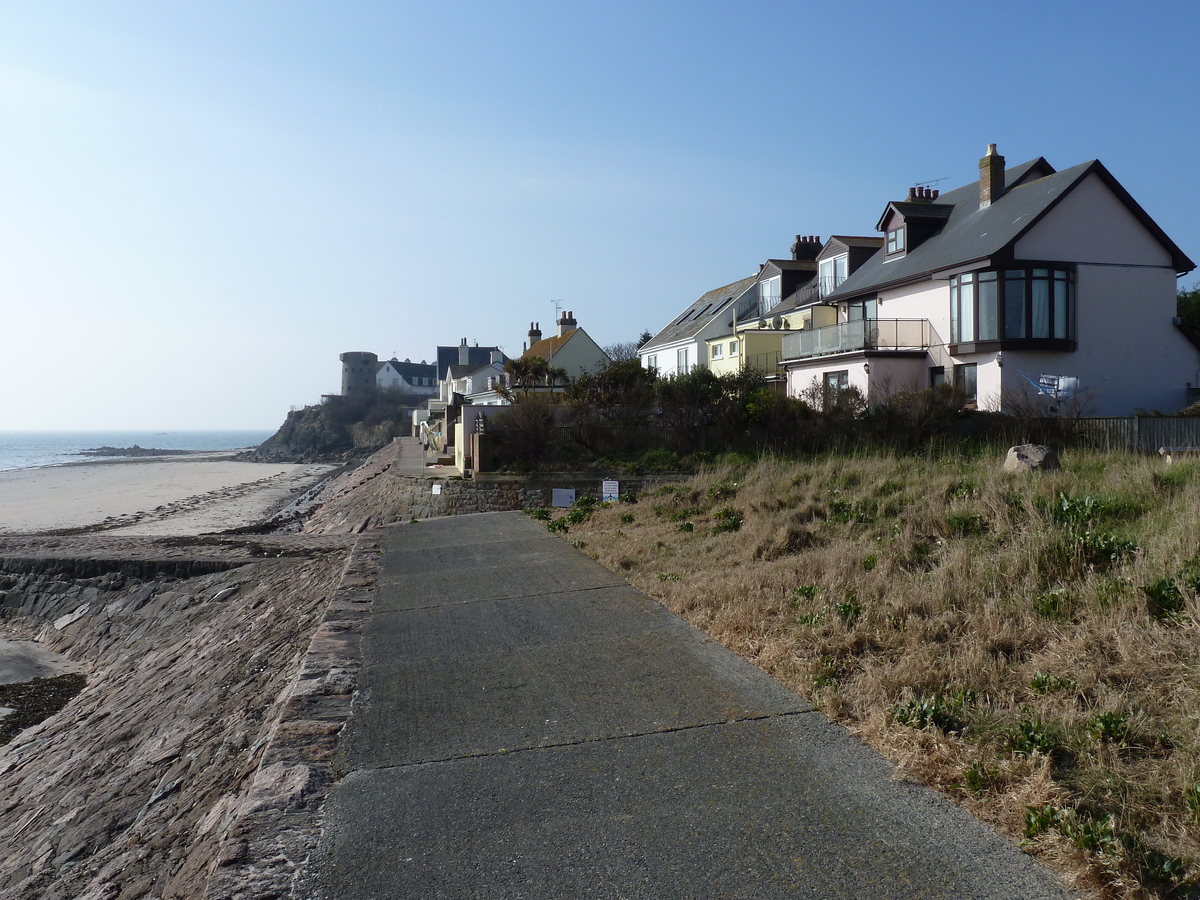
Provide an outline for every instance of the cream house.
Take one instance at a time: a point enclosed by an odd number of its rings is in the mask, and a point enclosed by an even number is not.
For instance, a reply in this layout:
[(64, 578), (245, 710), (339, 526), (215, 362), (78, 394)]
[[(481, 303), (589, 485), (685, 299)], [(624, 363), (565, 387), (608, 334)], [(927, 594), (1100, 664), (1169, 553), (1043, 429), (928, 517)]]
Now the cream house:
[(836, 314), (836, 323), (792, 333), (782, 339), (789, 395), (798, 396), (815, 383), (831, 391), (854, 385), (873, 401), (899, 389), (919, 389), (948, 380), (958, 383), (980, 408), (1012, 412), (1040, 395), (1051, 408), (1097, 415), (1127, 415), (1139, 408), (1173, 411), (1187, 405), (1189, 389), (1200, 382), (1200, 354), (1175, 321), (1176, 279), (1196, 267), (1097, 159), (1058, 172), (1041, 157), (1008, 169), (992, 144), (980, 163), (980, 181), (943, 194), (923, 188), (912, 188), (906, 200), (888, 203), (876, 225), (885, 245), (820, 300)]

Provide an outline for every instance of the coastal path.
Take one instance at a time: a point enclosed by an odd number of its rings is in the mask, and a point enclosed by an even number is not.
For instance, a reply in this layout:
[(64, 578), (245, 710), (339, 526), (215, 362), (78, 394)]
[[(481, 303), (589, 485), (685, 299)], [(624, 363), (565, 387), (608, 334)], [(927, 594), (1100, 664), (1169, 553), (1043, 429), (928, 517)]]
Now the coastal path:
[(389, 898), (757, 898), (1066, 898), (1048, 870), (955, 806), (924, 788), (892, 778), (892, 766), (788, 690), (520, 513), (492, 513), (426, 520), (381, 532), (382, 563), (374, 604), (363, 631), (359, 694), (337, 750), (341, 778), (326, 801), (321, 842), (297, 877), (294, 896), (315, 900)]

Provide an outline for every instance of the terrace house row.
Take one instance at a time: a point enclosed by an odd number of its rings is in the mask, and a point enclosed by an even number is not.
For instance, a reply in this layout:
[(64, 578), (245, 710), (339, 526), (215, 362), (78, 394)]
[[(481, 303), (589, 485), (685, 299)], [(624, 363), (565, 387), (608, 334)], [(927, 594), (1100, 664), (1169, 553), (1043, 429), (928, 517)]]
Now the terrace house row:
[[(833, 392), (854, 385), (873, 403), (898, 390), (922, 389), (944, 381), (956, 381), (978, 407), (1012, 412), (1036, 392), (1050, 396), (1050, 404), (1099, 415), (1126, 415), (1138, 408), (1174, 411), (1188, 404), (1200, 382), (1200, 353), (1175, 318), (1176, 278), (1196, 267), (1096, 159), (1059, 172), (1041, 158), (1008, 169), (990, 144), (977, 182), (943, 194), (923, 188), (911, 189), (906, 200), (887, 203), (875, 227), (883, 238), (834, 237), (815, 253), (817, 272), (772, 308), (766, 302), (777, 295), (767, 283), (777, 275), (768, 263), (755, 278), (744, 280), (731, 306), (758, 316), (753, 326), (735, 323), (731, 315), (709, 326), (696, 361), (719, 370), (730, 348), (748, 351), (753, 333), (773, 332), (781, 350), (776, 370), (785, 373), (788, 394), (796, 397), (815, 384)], [(773, 361), (743, 352), (737, 362), (771, 373)], [(658, 336), (642, 350), (643, 365), (652, 365), (657, 350)], [(710, 349), (724, 342), (719, 358)], [(666, 330), (689, 321), (687, 314)]]

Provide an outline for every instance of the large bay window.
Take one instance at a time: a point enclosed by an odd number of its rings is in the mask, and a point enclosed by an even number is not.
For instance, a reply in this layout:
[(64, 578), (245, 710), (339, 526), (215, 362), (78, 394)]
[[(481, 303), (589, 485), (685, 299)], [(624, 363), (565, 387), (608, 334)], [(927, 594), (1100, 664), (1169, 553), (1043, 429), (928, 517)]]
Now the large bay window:
[(950, 279), (951, 311), (951, 343), (1000, 341), (1005, 343), (1024, 342), (1030, 345), (1045, 341), (1063, 342), (1058, 347), (1070, 349), (1065, 342), (1073, 342), (1075, 337), (1074, 272), (1068, 269), (1026, 268), (966, 273)]

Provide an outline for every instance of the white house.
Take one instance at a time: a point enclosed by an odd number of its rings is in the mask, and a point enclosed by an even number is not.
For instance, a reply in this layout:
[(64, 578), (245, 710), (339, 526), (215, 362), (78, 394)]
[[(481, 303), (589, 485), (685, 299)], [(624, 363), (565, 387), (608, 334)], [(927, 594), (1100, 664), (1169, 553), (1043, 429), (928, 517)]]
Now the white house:
[(921, 389), (948, 379), (961, 385), (980, 408), (1013, 412), (1040, 395), (1046, 405), (1093, 415), (1127, 415), (1139, 408), (1175, 411), (1188, 404), (1189, 389), (1200, 383), (1200, 353), (1175, 320), (1176, 279), (1196, 267), (1096, 159), (1057, 173), (1042, 157), (1008, 169), (991, 144), (976, 182), (945, 194), (914, 187), (905, 201), (888, 203), (875, 228), (885, 236), (884, 246), (824, 297), (822, 302), (836, 311), (837, 323), (784, 336), (783, 354), (789, 394), (796, 397), (815, 383), (830, 391), (856, 385), (872, 402), (900, 389)]
[(386, 361), (376, 363), (376, 382), (379, 389), (394, 390), (409, 394), (430, 395), (438, 395), (437, 370), (436, 364), (423, 363), (413, 363), (408, 359), (401, 361), (394, 358)]
[(539, 326), (532, 323), (528, 335), (529, 348), (522, 353), (523, 357), (541, 356), (552, 367), (564, 369), (570, 378), (576, 378), (585, 372), (595, 373), (611, 360), (583, 328), (579, 328), (572, 312), (564, 312), (557, 324), (557, 334), (543, 338)]
[(649, 341), (639, 349), (639, 357), (643, 368), (654, 369), (664, 376), (687, 372), (698, 366), (708, 366), (708, 341), (730, 332), (736, 312), (739, 319), (748, 314), (757, 315), (760, 308), (758, 277), (754, 275), (705, 293)]
[[(478, 404), (482, 395), (494, 396), (496, 385), (500, 382), (504, 369), (504, 359), (501, 351), (493, 351), (491, 361), (485, 365), (449, 365), (446, 378), (443, 383), (445, 395), (442, 399), (451, 402), (455, 393), (461, 395), (466, 402)], [(503, 402), (498, 400), (493, 401), (483, 400), (484, 405), (490, 405), (494, 402)]]

